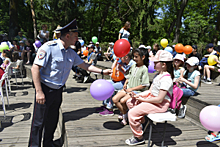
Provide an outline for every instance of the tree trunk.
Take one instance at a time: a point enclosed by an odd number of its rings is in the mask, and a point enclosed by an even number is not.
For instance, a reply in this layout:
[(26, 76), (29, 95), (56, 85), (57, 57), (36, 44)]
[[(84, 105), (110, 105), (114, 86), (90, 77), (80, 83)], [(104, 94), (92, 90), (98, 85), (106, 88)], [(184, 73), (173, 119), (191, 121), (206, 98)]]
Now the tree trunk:
[(33, 0), (30, 0), (31, 11), (32, 15), (33, 22), (34, 36), (35, 40), (37, 36), (36, 20), (34, 9), (34, 5)]
[(93, 29), (95, 28), (93, 28), (94, 24), (94, 19), (96, 6), (97, 3), (95, 3), (93, 7), (92, 18), (91, 19), (90, 32), (90, 37), (88, 38), (92, 38), (92, 36), (94, 33)]
[(167, 31), (167, 35), (169, 39), (170, 37), (170, 36), (173, 31), (173, 29), (176, 23), (176, 19), (174, 19), (169, 28)]
[(218, 38), (220, 30), (220, 12), (218, 12), (216, 26), (216, 33), (213, 38), (214, 45), (217, 45), (218, 41)]
[(107, 17), (109, 9), (111, 2), (111, 0), (108, 0), (108, 4), (106, 5), (105, 10), (103, 13), (101, 24), (101, 30), (99, 38), (100, 36), (99, 40), (100, 39), (99, 41), (101, 42), (102, 31)]
[(8, 38), (9, 40), (13, 40), (20, 28), (18, 26), (18, 22), (17, 24), (18, 20), (17, 22), (18, 15), (17, 11), (19, 0), (10, 0), (9, 5), (9, 14), (10, 18), (9, 25), (9, 31)]
[(181, 21), (184, 10), (187, 4), (188, 0), (182, 0), (181, 6), (179, 11), (178, 14), (176, 23), (175, 36), (173, 42), (174, 43), (178, 43), (179, 39), (181, 25), (182, 25)]

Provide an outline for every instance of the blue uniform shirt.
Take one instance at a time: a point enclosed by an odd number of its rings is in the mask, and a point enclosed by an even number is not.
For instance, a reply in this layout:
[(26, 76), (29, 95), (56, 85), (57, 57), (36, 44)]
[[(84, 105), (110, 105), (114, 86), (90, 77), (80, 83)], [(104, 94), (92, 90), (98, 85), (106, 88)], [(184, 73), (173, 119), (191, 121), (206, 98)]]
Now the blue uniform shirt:
[(76, 66), (83, 63), (83, 61), (76, 53), (76, 52), (69, 47), (65, 49), (59, 38), (58, 40), (54, 41), (50, 41), (46, 43), (40, 47), (37, 53), (37, 55), (34, 61), (34, 65), (35, 64), (43, 67), (40, 70), (40, 79), (42, 83), (53, 89), (58, 89), (62, 87), (65, 83), (66, 82), (69, 75), (71, 69), (73, 65)]

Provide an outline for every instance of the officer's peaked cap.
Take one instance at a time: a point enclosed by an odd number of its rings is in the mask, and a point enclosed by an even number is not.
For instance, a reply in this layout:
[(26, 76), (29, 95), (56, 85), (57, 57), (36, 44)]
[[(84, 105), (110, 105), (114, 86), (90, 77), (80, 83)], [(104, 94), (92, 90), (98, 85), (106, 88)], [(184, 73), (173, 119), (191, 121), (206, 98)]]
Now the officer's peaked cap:
[(59, 29), (55, 31), (60, 31), (62, 35), (63, 34), (69, 32), (78, 32), (77, 22), (75, 18), (73, 21), (72, 21), (68, 24), (60, 29)]

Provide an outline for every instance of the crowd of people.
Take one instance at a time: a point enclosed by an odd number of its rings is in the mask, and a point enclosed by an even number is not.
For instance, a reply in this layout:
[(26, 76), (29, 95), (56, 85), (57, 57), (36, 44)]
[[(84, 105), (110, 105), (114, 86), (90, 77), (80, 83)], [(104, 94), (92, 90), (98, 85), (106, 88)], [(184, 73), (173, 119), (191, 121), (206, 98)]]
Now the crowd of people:
[[(197, 91), (202, 81), (206, 84), (212, 84), (210, 77), (210, 70), (219, 73), (220, 71), (220, 61), (215, 58), (216, 64), (212, 66), (209, 65), (207, 60), (210, 55), (215, 55), (219, 58), (219, 52), (218, 45), (216, 48), (212, 43), (206, 44), (205, 50), (208, 54), (203, 56), (197, 52), (197, 46), (192, 44), (193, 50), (189, 55), (182, 53), (175, 53), (175, 46), (172, 46), (173, 50), (172, 54), (169, 52), (159, 48), (158, 44), (153, 44), (153, 50), (151, 50), (151, 46), (140, 45), (139, 48), (131, 50), (127, 55), (121, 58), (116, 57), (115, 59), (110, 57), (108, 53), (105, 54), (107, 60), (114, 60), (112, 66), (112, 70), (118, 66), (118, 70), (124, 74), (124, 79), (120, 81), (108, 80), (114, 87), (115, 91), (111, 97), (103, 101), (102, 106), (96, 109), (100, 116), (110, 116), (114, 115), (113, 106), (115, 105), (120, 112), (118, 118), (123, 126), (129, 124), (133, 133), (133, 136), (125, 141), (128, 145), (134, 145), (144, 143), (143, 134), (143, 128), (145, 121), (144, 116), (151, 113), (163, 112), (168, 111), (170, 99), (169, 95), (172, 95), (172, 88), (175, 83), (183, 92), (183, 97), (197, 96)], [(153, 83), (150, 85), (148, 74), (149, 59), (154, 62), (154, 67), (157, 73), (153, 80)], [(186, 104), (181, 104), (177, 110), (177, 116), (180, 118), (184, 118), (187, 109)], [(211, 142), (219, 139), (219, 135), (217, 131), (205, 137), (205, 139)], [(111, 42), (108, 51), (113, 47)]]
[[(133, 136), (124, 142), (129, 145), (136, 145), (144, 142), (143, 133), (143, 127), (146, 122), (145, 115), (152, 113), (166, 112), (169, 107), (173, 90), (173, 85), (176, 84), (183, 92), (183, 97), (197, 96), (197, 91), (202, 81), (206, 84), (212, 84), (210, 71), (220, 73), (220, 62), (217, 58), (215, 65), (208, 65), (208, 56), (213, 55), (219, 56), (220, 49), (209, 42), (205, 48), (208, 54), (203, 56), (198, 53), (198, 49), (196, 45), (192, 45), (193, 51), (189, 55), (175, 52), (175, 45), (171, 46), (173, 49), (172, 53), (160, 48), (156, 42), (152, 50), (151, 45), (146, 46), (142, 44), (137, 48), (132, 49), (132, 42), (128, 39), (130, 35), (129, 29), (131, 26), (130, 22), (126, 22), (124, 26), (120, 29), (118, 39), (126, 39), (131, 44), (131, 49), (129, 53), (123, 57), (116, 57), (113, 49), (114, 43), (110, 42), (106, 53), (104, 53), (99, 45), (99, 42), (91, 42), (86, 46), (78, 38), (78, 31), (75, 20), (64, 27), (59, 26), (54, 30), (53, 41), (49, 41), (49, 32), (46, 25), (42, 25), (42, 30), (39, 31), (38, 37), (35, 41), (40, 41), (42, 47), (39, 46), (27, 39), (22, 32), (18, 32), (18, 34), (11, 43), (7, 40), (7, 35), (1, 35), (0, 42), (8, 45), (9, 50), (2, 50), (0, 61), (3, 71), (10, 62), (20, 62), (22, 59), (27, 64), (34, 62), (32, 69), (33, 78), (36, 89), (35, 103), (35, 107), (39, 107), (35, 114), (41, 116), (41, 112), (47, 112), (49, 116), (49, 107), (43, 108), (43, 104), (48, 105), (54, 105), (52, 97), (59, 93), (59, 99), (56, 103), (56, 111), (57, 113), (62, 101), (61, 93), (69, 74), (69, 69), (72, 69), (75, 73), (74, 77), (80, 82), (88, 82), (90, 78), (90, 72), (97, 72), (103, 74), (112, 74), (109, 69), (104, 71), (95, 67), (98, 61), (103, 61), (104, 56), (107, 62), (112, 60), (112, 70), (116, 70), (116, 74), (122, 73), (124, 77), (120, 82), (113, 79), (108, 80), (113, 86), (115, 91), (111, 97), (103, 101), (102, 106), (96, 109), (100, 116), (110, 116), (114, 115), (113, 106), (115, 105), (120, 112), (118, 118), (123, 126), (129, 123)], [(42, 127), (49, 127), (50, 123), (43, 124), (49, 118), (40, 119), (41, 128), (39, 129), (33, 117), (29, 145), (36, 144), (40, 144), (42, 136)], [(148, 70), (150, 61), (154, 61), (154, 69), (158, 72), (150, 85)], [(51, 145), (52, 135), (57, 124), (53, 123), (53, 129), (49, 130), (50, 134), (45, 134), (44, 144)], [(187, 109), (186, 104), (181, 104), (176, 113), (179, 118), (184, 118)], [(220, 138), (219, 132), (214, 132), (205, 138), (209, 142)], [(59, 64), (68, 67), (68, 70), (57, 66), (53, 68), (59, 68), (60, 73), (53, 73), (52, 64)], [(58, 113), (51, 115), (56, 123)], [(65, 78), (57, 78), (57, 76), (63, 76), (62, 73), (65, 73)], [(66, 54), (63, 50), (69, 51), (72, 56)], [(58, 61), (53, 63), (52, 57)], [(47, 91), (53, 91), (53, 95)], [(61, 60), (61, 56), (66, 59)], [(41, 79), (37, 78), (41, 74)], [(55, 48), (51, 51), (49, 48)], [(20, 67), (17, 67), (13, 70), (16, 70)], [(82, 59), (86, 60), (84, 63)], [(38, 90), (41, 92), (39, 95)]]

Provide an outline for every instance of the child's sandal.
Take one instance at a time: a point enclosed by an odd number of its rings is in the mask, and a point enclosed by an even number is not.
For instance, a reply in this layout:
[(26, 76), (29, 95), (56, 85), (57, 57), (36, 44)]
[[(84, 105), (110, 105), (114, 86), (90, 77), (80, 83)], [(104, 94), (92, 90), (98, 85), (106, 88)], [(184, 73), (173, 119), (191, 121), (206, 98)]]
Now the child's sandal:
[(123, 118), (122, 114), (119, 114), (118, 117), (119, 120), (122, 120)]
[(123, 119), (121, 122), (122, 125), (125, 126), (127, 125), (127, 120)]
[[(220, 140), (220, 134), (216, 135), (213, 133), (210, 134), (212, 135), (207, 135), (205, 138), (206, 141), (213, 142), (219, 140)], [(208, 138), (210, 139), (207, 139)]]

